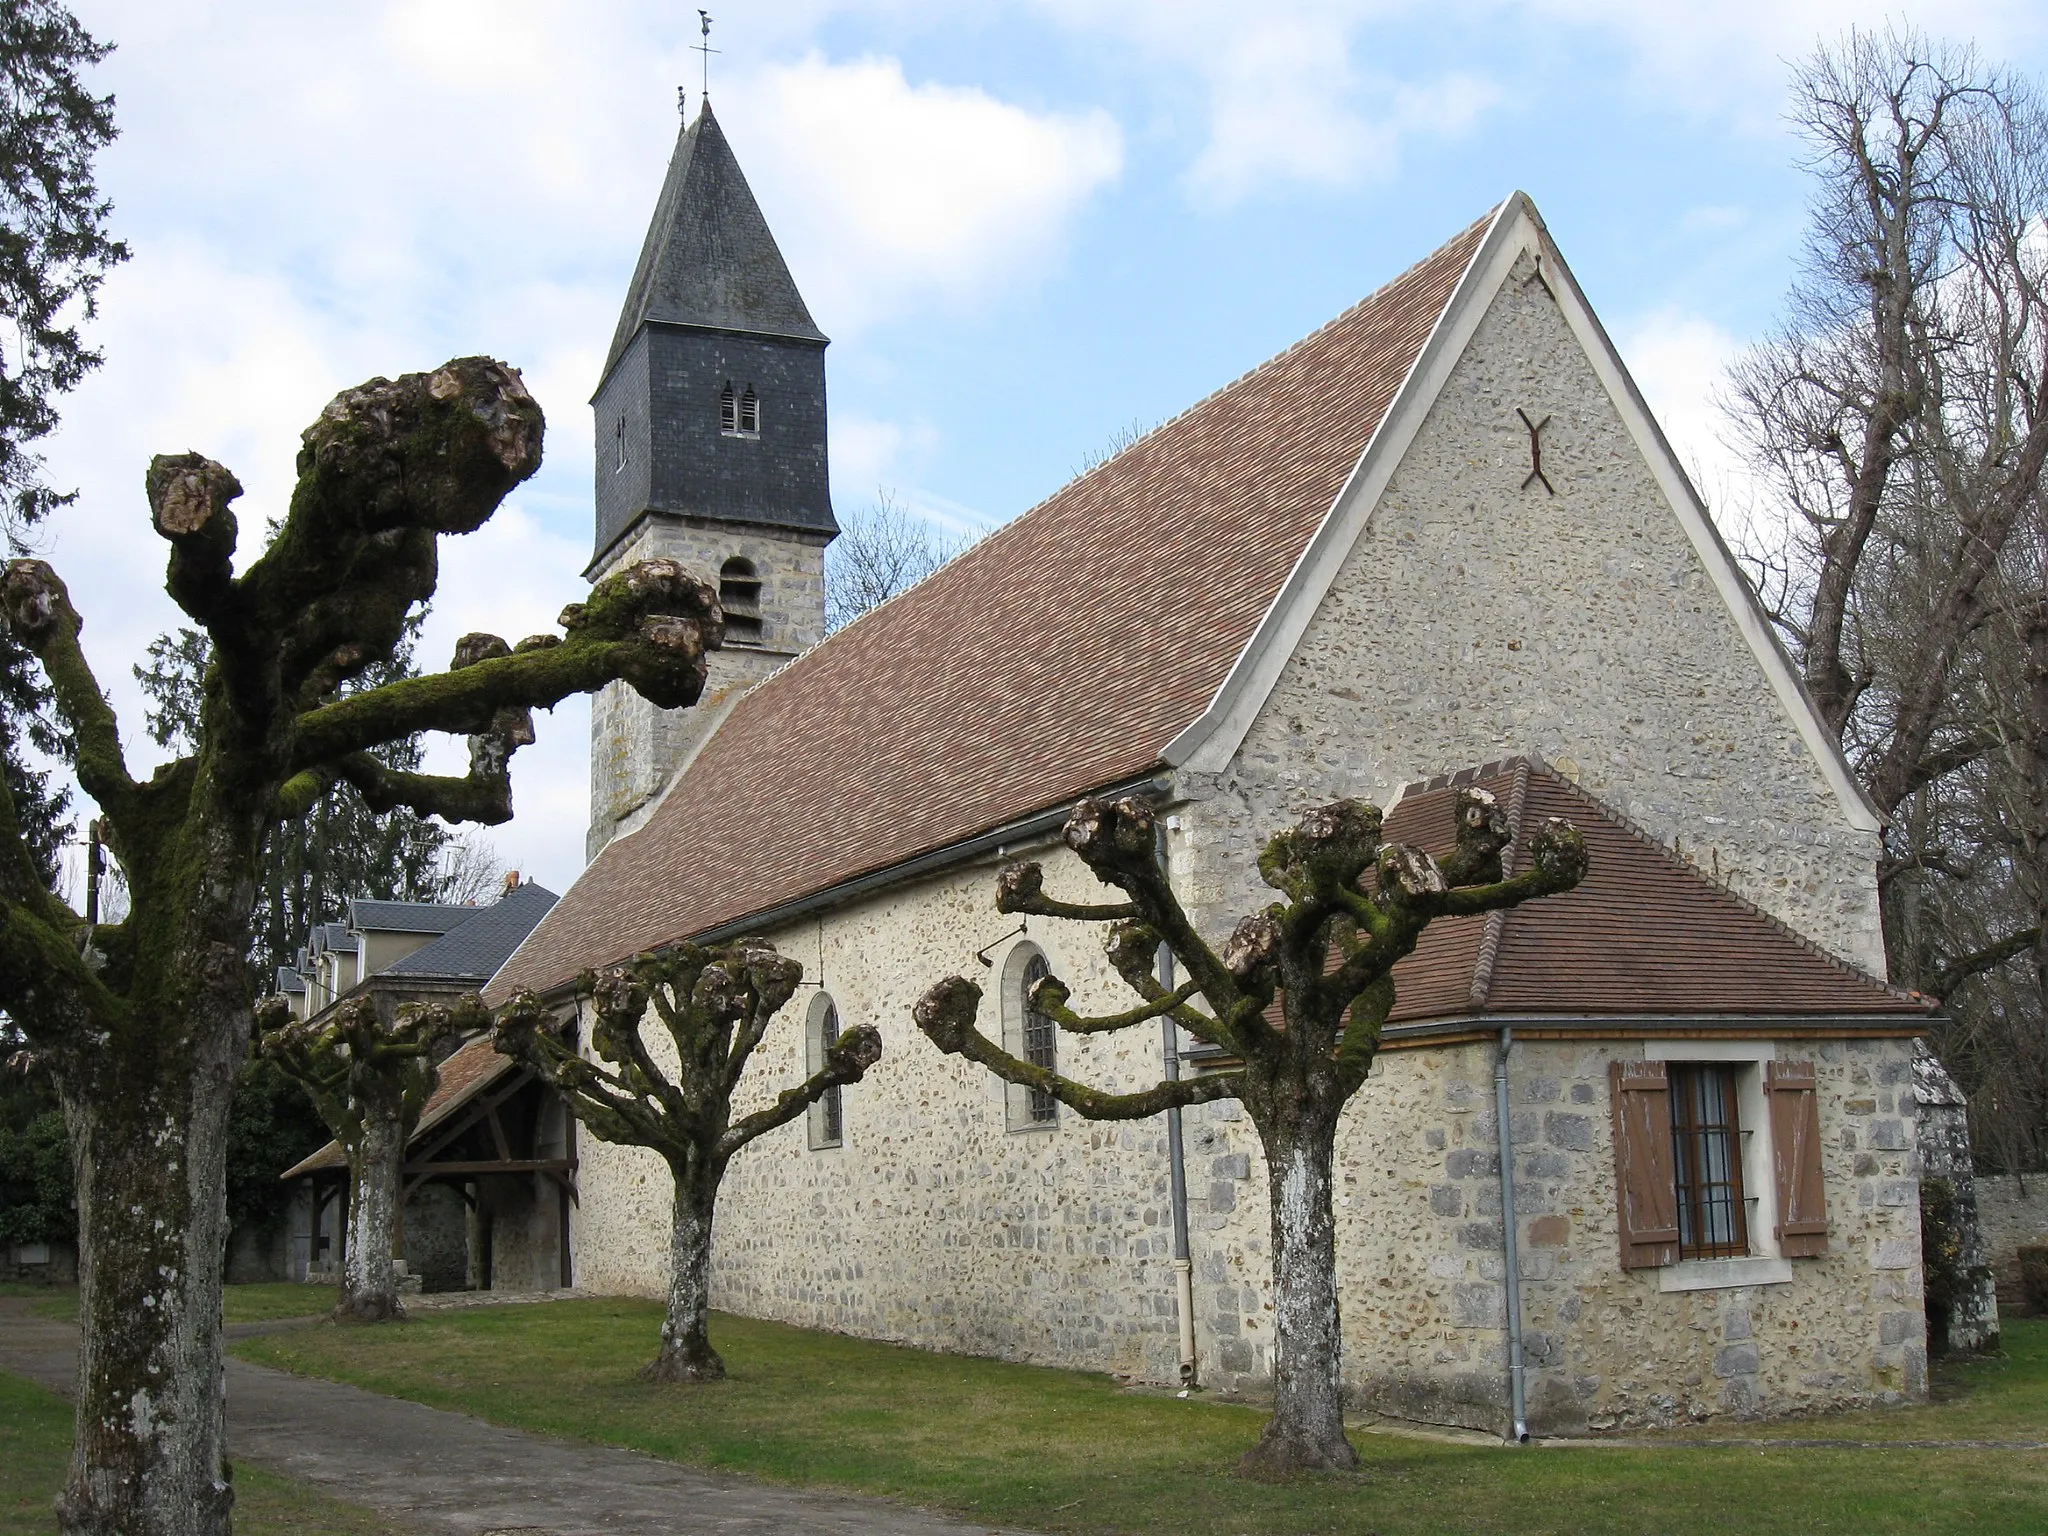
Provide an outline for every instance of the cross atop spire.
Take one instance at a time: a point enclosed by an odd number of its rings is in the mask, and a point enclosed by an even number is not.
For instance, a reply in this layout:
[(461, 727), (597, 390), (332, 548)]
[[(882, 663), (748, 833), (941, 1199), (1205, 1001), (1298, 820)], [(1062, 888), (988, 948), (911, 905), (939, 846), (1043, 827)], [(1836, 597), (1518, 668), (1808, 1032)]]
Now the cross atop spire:
[(691, 50), (702, 54), (702, 84), (701, 93), (708, 102), (708, 81), (709, 61), (711, 54), (722, 51), (713, 48), (708, 44), (713, 20), (706, 10), (698, 9), (702, 41)]

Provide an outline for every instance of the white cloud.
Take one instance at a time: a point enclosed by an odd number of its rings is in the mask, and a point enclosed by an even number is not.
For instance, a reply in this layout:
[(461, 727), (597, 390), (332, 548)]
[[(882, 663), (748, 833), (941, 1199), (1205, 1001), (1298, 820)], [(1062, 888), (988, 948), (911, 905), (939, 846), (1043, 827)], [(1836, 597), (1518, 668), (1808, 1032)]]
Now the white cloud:
[(1711, 4), (1646, 4), (1641, 0), (1501, 0), (1541, 21), (1559, 21), (1615, 36), (1632, 57), (1638, 89), (1654, 92), (1660, 101), (1733, 116), (1752, 128), (1769, 129), (1778, 123), (1788, 62), (1806, 57), (1820, 41), (1834, 42), (1853, 27), (1880, 27), (1894, 23), (1916, 25), (1936, 37), (1980, 44), (1992, 54), (2042, 37), (2044, 17), (2037, 0), (1944, 0), (1938, 8), (1927, 3), (1891, 11), (1872, 8), (1865, 0), (1718, 0)]
[(1727, 369), (1743, 346), (1735, 335), (1701, 316), (1678, 309), (1660, 309), (1622, 329), (1616, 343), (1632, 375), (1696, 487), (1720, 517), (1724, 509), (1747, 508), (1752, 477), (1742, 455), (1731, 445), (1729, 424), (1721, 403)]
[[(546, 465), (485, 531), (445, 547), (440, 592), (421, 658), (438, 665), (465, 628), (518, 636), (546, 627), (579, 592), (590, 540), (590, 394), (675, 134), (674, 81), (696, 78), (672, 9), (645, 4), (595, 9), (558, 0), (380, 0), (339, 19), (331, 5), (224, 0), (170, 7), (129, 0), (81, 0), (86, 25), (121, 45), (95, 83), (117, 93), (122, 136), (100, 167), (135, 259), (111, 279), (93, 336), (108, 361), (69, 401), (50, 455), (56, 480), (83, 493), (46, 541), (89, 619), (84, 642), (121, 714), (137, 767), (153, 760), (130, 667), (152, 636), (183, 621), (162, 591), (163, 548), (148, 532), (140, 479), (151, 453), (194, 449), (226, 463), (244, 481), (245, 552), (290, 494), (298, 433), (336, 391), (369, 376), (433, 366), (449, 356), (485, 351), (518, 365), (551, 417)], [(909, 83), (893, 59), (799, 55), (800, 33), (784, 52), (796, 60), (723, 81), (719, 106), (823, 324), (843, 334), (930, 303), (988, 301), (1058, 262), (1075, 213), (1121, 167), (1121, 136), (1107, 115), (1030, 112), (978, 89)], [(574, 702), (537, 721), (541, 739), (515, 762), (516, 822), (492, 836), (505, 859), (561, 890), (579, 869), (587, 802), (587, 709)], [(931, 431), (909, 422), (870, 444), (869, 472), (916, 470)], [(436, 763), (460, 764), (460, 743), (435, 748)]]
[(999, 286), (1028, 282), (1060, 257), (1069, 224), (1088, 198), (1121, 172), (1123, 139), (1115, 121), (1100, 110), (1071, 114), (1030, 112), (976, 89), (907, 81), (896, 59), (871, 57), (838, 65), (813, 52), (796, 63), (767, 68), (714, 91), (718, 107), (815, 315), (835, 335), (851, 333), (939, 294), (954, 302), (981, 298)]

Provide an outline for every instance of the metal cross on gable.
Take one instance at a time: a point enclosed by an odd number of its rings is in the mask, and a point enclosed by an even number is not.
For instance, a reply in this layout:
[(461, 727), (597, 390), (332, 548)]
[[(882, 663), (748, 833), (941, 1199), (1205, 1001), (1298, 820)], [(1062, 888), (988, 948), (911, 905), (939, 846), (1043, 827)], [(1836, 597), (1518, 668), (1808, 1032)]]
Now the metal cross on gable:
[(1533, 482), (1540, 482), (1548, 493), (1554, 496), (1556, 492), (1542, 466), (1542, 433), (1552, 418), (1547, 414), (1539, 421), (1533, 421), (1525, 411), (1517, 406), (1516, 413), (1529, 433), (1531, 462), (1531, 470), (1521, 483), (1521, 489), (1526, 489)]

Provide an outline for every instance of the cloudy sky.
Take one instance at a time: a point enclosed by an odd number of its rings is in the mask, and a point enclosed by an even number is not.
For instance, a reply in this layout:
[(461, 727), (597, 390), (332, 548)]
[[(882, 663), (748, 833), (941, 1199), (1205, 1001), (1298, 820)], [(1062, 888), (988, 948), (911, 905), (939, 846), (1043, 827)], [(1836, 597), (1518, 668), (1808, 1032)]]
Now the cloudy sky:
[[(712, 99), (814, 314), (828, 334), (834, 499), (843, 512), (885, 493), (946, 527), (976, 529), (1007, 519), (1047, 494), (1122, 429), (1168, 416), (1339, 312), (1517, 187), (1530, 192), (1672, 435), (1714, 492), (1727, 475), (1710, 399), (1722, 363), (1770, 324), (1793, 267), (1805, 188), (1783, 117), (1785, 63), (1873, 10), (1844, 0), (1434, 0), (864, 0), (716, 0)], [(149, 761), (128, 665), (176, 620), (140, 488), (149, 455), (194, 448), (226, 463), (245, 481), (244, 528), (283, 507), (299, 430), (345, 385), (483, 351), (517, 364), (550, 416), (546, 467), (483, 530), (448, 548), (425, 658), (438, 664), (460, 632), (532, 633), (578, 594), (591, 540), (589, 397), (677, 128), (676, 87), (697, 98), (696, 11), (664, 0), (356, 0), (75, 0), (89, 28), (119, 46), (98, 77), (117, 97), (121, 137), (101, 169), (134, 260), (110, 280), (95, 333), (107, 364), (69, 403), (51, 469), (83, 495), (44, 541), (88, 616), (87, 647), (123, 713), (137, 766)], [(517, 820), (491, 835), (505, 861), (562, 890), (581, 867), (588, 711), (557, 709), (515, 767)], [(2048, 12), (2034, 0), (1951, 0), (1924, 20), (2034, 74), (2048, 73)]]

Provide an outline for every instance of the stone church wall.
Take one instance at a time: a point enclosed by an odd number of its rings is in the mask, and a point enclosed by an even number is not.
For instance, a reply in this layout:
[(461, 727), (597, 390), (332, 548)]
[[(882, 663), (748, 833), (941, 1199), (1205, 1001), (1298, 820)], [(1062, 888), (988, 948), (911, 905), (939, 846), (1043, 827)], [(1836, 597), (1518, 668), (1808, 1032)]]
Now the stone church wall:
[[(1871, 837), (1852, 830), (1542, 286), (1511, 281), (1480, 330), (1228, 773), (1181, 777), (1168, 835), (1177, 886), (1214, 939), (1271, 896), (1255, 881), (1257, 847), (1307, 805), (1534, 750), (1752, 900), (1848, 958), (1879, 965)], [(999, 977), (1017, 943), (1040, 944), (1082, 1008), (1129, 1003), (1090, 926), (1033, 918), (1025, 938), (994, 910), (993, 859), (912, 884), (769, 935), (834, 997), (842, 1024), (877, 1024), (886, 1054), (868, 1082), (845, 1091), (845, 1144), (817, 1149), (800, 1120), (741, 1152), (725, 1182), (714, 1252), (715, 1306), (915, 1345), (1175, 1380), (1177, 1352), (1164, 1122), (1011, 1130), (1002, 1084), (921, 1038), (908, 1009), (930, 982), (955, 971), (984, 981), (983, 1029), (1000, 1030)], [(1924, 1390), (1912, 1104), (1897, 1092), (1904, 1042), (1813, 1042), (1786, 1051), (1821, 1064), (1833, 1249), (1782, 1284), (1664, 1294), (1654, 1273), (1618, 1269), (1605, 1062), (1640, 1045), (1518, 1045), (1517, 1137), (1532, 1408), (1539, 1428), (1567, 1431), (1914, 1395)], [(1390, 1051), (1345, 1120), (1340, 1156), (1340, 1236), (1349, 1379), (1362, 1407), (1501, 1429), (1506, 1373), (1490, 1045)], [(1251, 1390), (1270, 1379), (1272, 1312), (1263, 1161), (1249, 1123), (1227, 1102), (1189, 1114), (1187, 1136), (1198, 1351), (1207, 1385)], [(578, 1283), (656, 1296), (667, 1284), (668, 1183), (657, 1160), (584, 1139)], [(1159, 1076), (1157, 1033), (1060, 1040), (1062, 1070), (1106, 1088), (1138, 1088)], [(777, 1021), (756, 1058), (749, 1089), (759, 1104), (803, 1075), (808, 986)], [(1517, 491), (1529, 450), (1515, 405), (1550, 417), (1544, 459), (1558, 495)], [(1057, 844), (1040, 853), (1055, 892), (1092, 896), (1093, 878)]]
[[(1492, 303), (1227, 773), (1209, 781), (1183, 774), (1183, 790), (1200, 802), (1183, 821), (1187, 897), (1219, 932), (1268, 898), (1256, 877), (1256, 855), (1265, 838), (1308, 805), (1349, 794), (1384, 802), (1398, 784), (1533, 751), (1709, 874), (1841, 956), (1882, 975), (1872, 835), (1851, 828), (1553, 299), (1519, 270)], [(1529, 484), (1529, 436), (1515, 409), (1546, 425), (1542, 461), (1557, 494)]]

